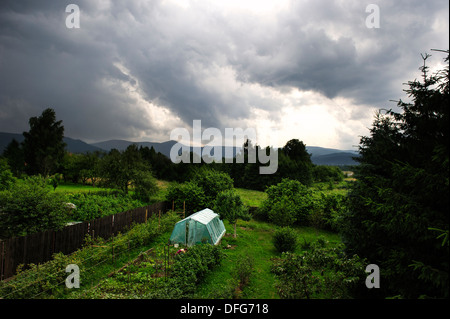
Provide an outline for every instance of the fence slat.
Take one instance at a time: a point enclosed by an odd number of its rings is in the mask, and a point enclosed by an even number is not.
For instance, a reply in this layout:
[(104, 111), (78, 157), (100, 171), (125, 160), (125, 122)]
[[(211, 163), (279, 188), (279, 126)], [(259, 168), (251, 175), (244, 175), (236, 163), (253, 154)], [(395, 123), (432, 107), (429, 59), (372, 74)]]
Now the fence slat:
[(9, 238), (0, 242), (0, 280), (5, 280), (15, 275), (18, 264), (28, 264), (32, 263), (36, 264), (43, 263), (51, 259), (54, 254), (60, 252), (64, 254), (69, 254), (82, 247), (86, 234), (93, 235), (107, 239), (123, 231), (134, 223), (143, 223), (154, 214), (160, 210), (164, 212), (171, 208), (171, 204), (167, 202), (159, 202), (154, 204), (126, 211), (113, 215), (107, 216), (90, 221), (67, 226), (58, 231), (54, 231), (50, 230), (25, 236)]

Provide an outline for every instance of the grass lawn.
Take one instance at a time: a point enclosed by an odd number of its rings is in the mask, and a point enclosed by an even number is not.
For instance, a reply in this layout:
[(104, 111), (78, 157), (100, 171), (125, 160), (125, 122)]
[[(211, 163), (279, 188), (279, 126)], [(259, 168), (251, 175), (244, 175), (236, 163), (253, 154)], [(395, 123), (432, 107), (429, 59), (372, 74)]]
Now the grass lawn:
[[(103, 191), (108, 190), (107, 188), (93, 187), (92, 185), (88, 185), (69, 183), (60, 183), (57, 187), (55, 191), (58, 192), (72, 193), (83, 192), (90, 192)], [(47, 186), (53, 191), (53, 187), (50, 185)]]
[[(278, 295), (274, 286), (275, 280), (274, 274), (270, 271), (272, 263), (270, 259), (281, 255), (275, 250), (272, 240), (273, 234), (276, 229), (274, 225), (267, 223), (253, 220), (249, 221), (243, 221), (239, 220), (237, 226), (237, 238), (232, 238), (233, 226), (226, 221), (224, 222), (227, 230), (227, 234), (222, 240), (221, 245), (225, 247), (230, 244), (230, 249), (224, 249), (225, 253), (225, 257), (220, 266), (213, 270), (199, 287), (196, 298), (223, 298), (222, 292), (233, 289), (233, 272), (239, 259), (249, 255), (253, 262), (253, 270), (250, 276), (249, 284), (238, 293), (239, 298), (256, 299), (279, 299)], [(330, 244), (339, 243), (340, 239), (337, 234), (315, 229), (311, 227), (297, 227), (295, 229), (298, 235), (298, 240), (299, 244), (296, 252), (302, 251), (301, 243), (314, 241), (320, 236), (324, 237)]]
[(157, 194), (156, 194), (152, 197), (152, 201), (154, 202), (158, 202), (165, 201), (168, 188), (172, 182), (160, 180), (157, 180), (157, 184), (158, 190)]
[(267, 198), (267, 194), (265, 192), (240, 188), (235, 188), (236, 191), (240, 196), (242, 200), (245, 205), (250, 206), (260, 207), (263, 201)]

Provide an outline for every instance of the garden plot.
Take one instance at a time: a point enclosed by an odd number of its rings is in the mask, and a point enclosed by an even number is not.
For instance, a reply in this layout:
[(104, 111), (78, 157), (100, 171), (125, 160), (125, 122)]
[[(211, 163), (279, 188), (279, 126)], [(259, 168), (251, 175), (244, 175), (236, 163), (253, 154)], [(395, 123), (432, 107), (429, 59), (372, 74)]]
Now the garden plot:
[(168, 246), (165, 244), (161, 244), (141, 253), (136, 259), (119, 269), (111, 273), (96, 286), (82, 294), (90, 299), (93, 298), (107, 299), (111, 298), (116, 299), (130, 299), (141, 298), (146, 295), (151, 295), (152, 290), (157, 290), (163, 286), (165, 281), (170, 274), (170, 270), (174, 260), (177, 249), (172, 246)]

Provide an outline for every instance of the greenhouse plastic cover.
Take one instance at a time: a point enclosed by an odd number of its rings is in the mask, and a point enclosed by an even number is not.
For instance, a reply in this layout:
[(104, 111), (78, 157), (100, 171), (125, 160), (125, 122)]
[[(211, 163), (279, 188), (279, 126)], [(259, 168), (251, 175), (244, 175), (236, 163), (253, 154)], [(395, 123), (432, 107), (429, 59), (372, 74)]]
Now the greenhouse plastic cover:
[(223, 222), (219, 219), (219, 215), (215, 213), (210, 209), (206, 208), (189, 216), (182, 220), (176, 223), (170, 238), (172, 244), (176, 243), (191, 246), (203, 242), (207, 242), (215, 246), (218, 243), (225, 233), (225, 228)]

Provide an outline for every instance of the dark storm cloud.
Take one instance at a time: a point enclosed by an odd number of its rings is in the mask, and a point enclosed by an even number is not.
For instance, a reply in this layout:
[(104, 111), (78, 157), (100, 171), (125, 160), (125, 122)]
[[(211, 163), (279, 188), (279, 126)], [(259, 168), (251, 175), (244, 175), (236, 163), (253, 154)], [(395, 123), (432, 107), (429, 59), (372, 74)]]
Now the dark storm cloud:
[[(218, 9), (217, 2), (192, 2), (187, 8), (165, 1), (74, 1), (81, 9), (81, 29), (66, 29), (65, 24), (65, 3), (58, 1), (2, 1), (0, 5), (0, 131), (20, 132), (27, 129), (27, 118), (38, 115), (45, 107), (53, 107), (66, 128), (66, 135), (89, 140), (165, 135), (174, 127), (157, 126), (165, 121), (191, 126), (194, 119), (201, 119), (204, 127), (222, 127), (228, 125), (228, 119), (250, 119), (254, 108), (268, 112), (272, 119), (277, 119), (284, 95), (294, 89), (316, 91), (331, 99), (337, 97), (352, 99), (360, 108), (351, 112), (357, 117), (368, 106), (385, 107), (388, 101), (402, 96), (403, 83), (414, 78), (421, 63), (420, 54), (433, 48), (448, 49), (448, 30), (438, 30), (440, 25), (448, 25), (448, 17), (441, 13), (449, 8), (445, 1), (412, 1), (378, 2), (381, 12), (381, 29), (369, 29), (365, 27), (366, 7), (371, 1), (293, 1), (284, 10), (260, 15), (246, 11)], [(161, 118), (148, 110), (150, 103), (167, 109), (172, 120)], [(261, 93), (265, 88), (279, 92), (278, 96)], [(138, 98), (129, 91), (140, 93)]]
[[(105, 138), (126, 133), (126, 128), (120, 127), (132, 113), (127, 107), (133, 102), (120, 94), (118, 88), (104, 86), (101, 81), (105, 78), (124, 80), (124, 75), (113, 66), (115, 46), (109, 41), (102, 41), (101, 36), (93, 34), (87, 27), (72, 31), (65, 27), (65, 6), (50, 6), (44, 7), (47, 2), (39, 2), (41, 6), (37, 6), (34, 10), (16, 11), (23, 7), (11, 6), (11, 10), (2, 10), (1, 53), (1, 84), (0, 103), (11, 110), (1, 117), (8, 122), (2, 125), (2, 130), (19, 131), (27, 129), (27, 121), (29, 117), (38, 115), (45, 107), (53, 107), (56, 111), (58, 118), (64, 119), (66, 130), (73, 134), (84, 137), (95, 136), (99, 138)], [(133, 124), (138, 126), (140, 117), (136, 116)]]
[[(448, 45), (448, 41), (439, 37), (443, 34), (431, 29), (437, 14), (449, 8), (447, 3), (434, 1), (426, 2), (416, 1), (380, 2), (379, 6), (381, 11), (381, 29), (368, 29), (365, 24), (365, 19), (369, 14), (364, 11), (370, 1), (351, 2), (311, 1), (303, 2), (295, 1), (289, 11), (278, 15), (278, 24), (271, 30), (266, 30), (272, 36), (265, 36), (266, 43), (249, 42), (243, 56), (237, 61), (242, 72), (248, 74), (252, 81), (261, 81), (267, 85), (296, 87), (302, 90), (315, 90), (331, 98), (339, 95), (354, 98), (359, 103), (367, 104), (384, 102), (393, 97), (392, 93), (401, 94), (398, 89), (420, 65), (420, 53), (428, 51), (435, 46)], [(362, 42), (366, 48), (361, 49)]]

